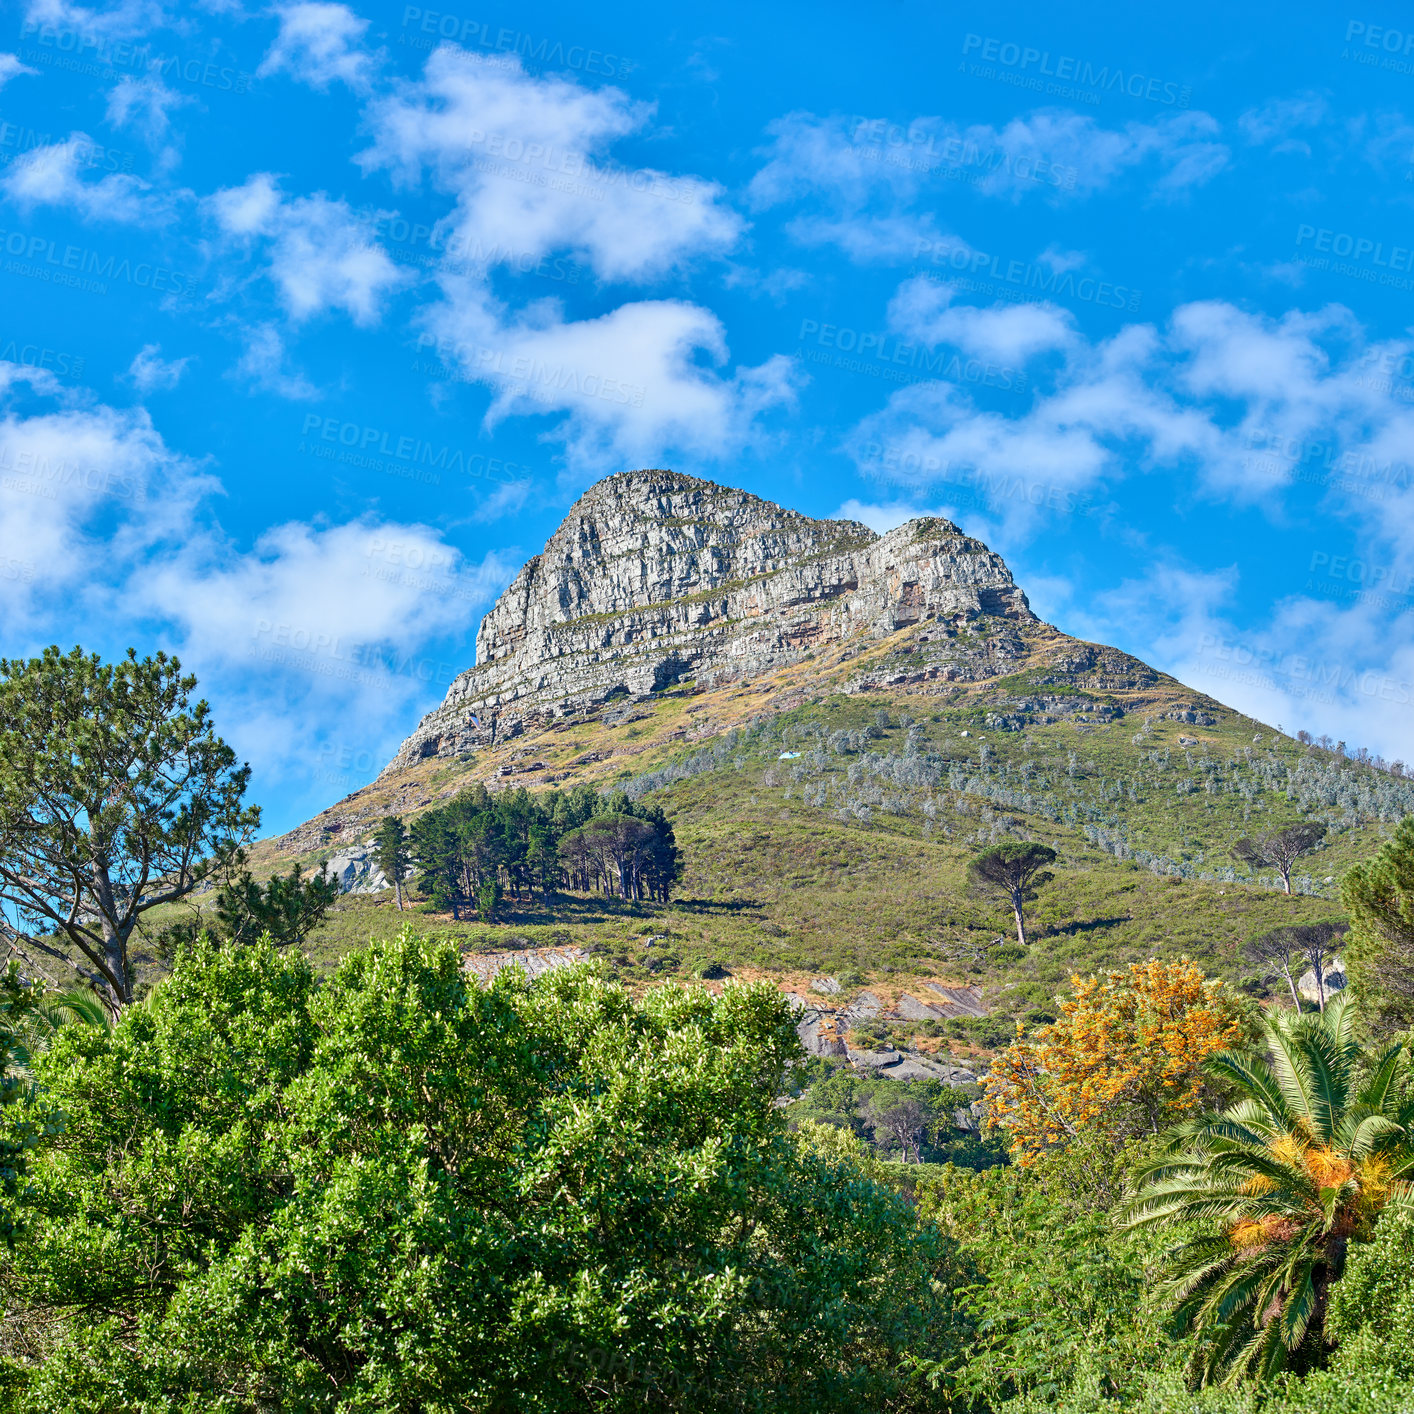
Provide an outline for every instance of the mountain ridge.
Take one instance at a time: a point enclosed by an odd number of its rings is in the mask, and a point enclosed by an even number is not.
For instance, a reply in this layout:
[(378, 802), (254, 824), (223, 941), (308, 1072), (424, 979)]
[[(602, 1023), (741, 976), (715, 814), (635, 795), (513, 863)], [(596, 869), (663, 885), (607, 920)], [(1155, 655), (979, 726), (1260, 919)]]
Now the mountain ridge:
[(1001, 557), (942, 517), (919, 518), (881, 536), (857, 521), (814, 519), (738, 489), (664, 470), (640, 470), (608, 476), (580, 496), (539, 555), (531, 557), (481, 622), (475, 665), (455, 678), (442, 705), (422, 719), (383, 771), (395, 773), (429, 757), (451, 757), (521, 733), (532, 724), (592, 710), (615, 696), (645, 696), (689, 677), (703, 686), (754, 678), (800, 660), (807, 652), (855, 637), (882, 637), (927, 619), (958, 627), (981, 615), (1030, 621), (1035, 617)]
[[(1084, 729), (1140, 709), (1198, 724), (1229, 709), (1117, 648), (1073, 638), (1036, 617), (1001, 556), (942, 517), (917, 518), (881, 535), (858, 522), (812, 518), (740, 490), (668, 470), (617, 472), (593, 485), (575, 502), (540, 554), (529, 558), (479, 626), (476, 664), (455, 677), (442, 704), (424, 716), (375, 779), (259, 849), (262, 857), (304, 857), (349, 844), (387, 813), (415, 814), (477, 779), (489, 784), (571, 785), (615, 780), (676, 750), (826, 695), (930, 695), (983, 704), (1004, 730), (1062, 720)], [(676, 564), (656, 578), (641, 569), (614, 600), (612, 566), (644, 565), (645, 541)], [(703, 567), (702, 558), (740, 541), (743, 524), (755, 534), (755, 573), (743, 575), (734, 559)], [(757, 612), (681, 626), (683, 620), (723, 602), (753, 604)], [(663, 716), (663, 730), (638, 725), (601, 744), (602, 729)], [(805, 585), (791, 577), (803, 562), (827, 570)], [(862, 555), (867, 583), (839, 572)], [(814, 631), (808, 641), (790, 635), (803, 626)]]

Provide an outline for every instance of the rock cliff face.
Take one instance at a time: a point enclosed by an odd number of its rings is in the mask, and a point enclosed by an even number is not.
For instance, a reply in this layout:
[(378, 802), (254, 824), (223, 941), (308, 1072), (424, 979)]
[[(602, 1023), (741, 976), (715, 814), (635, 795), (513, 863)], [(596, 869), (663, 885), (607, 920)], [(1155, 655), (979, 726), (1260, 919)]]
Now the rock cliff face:
[(398, 770), (426, 757), (457, 755), (521, 731), (533, 721), (588, 710), (612, 697), (646, 695), (687, 677), (705, 685), (771, 672), (819, 646), (858, 636), (881, 636), (929, 618), (957, 625), (982, 615), (1035, 619), (1002, 559), (944, 519), (916, 519), (881, 537), (855, 521), (815, 520), (732, 488), (658, 469), (617, 474), (596, 484), (576, 503), (541, 554), (529, 560), (486, 617), (477, 636), (477, 665), (455, 679), (443, 704), (420, 723), (384, 772)]

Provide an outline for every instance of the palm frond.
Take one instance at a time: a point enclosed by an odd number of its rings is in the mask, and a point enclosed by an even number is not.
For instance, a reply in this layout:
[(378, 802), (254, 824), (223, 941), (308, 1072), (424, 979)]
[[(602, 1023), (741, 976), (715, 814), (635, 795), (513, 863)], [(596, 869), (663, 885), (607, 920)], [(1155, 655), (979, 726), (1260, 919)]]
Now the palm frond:
[(1294, 1117), (1287, 1097), (1266, 1061), (1253, 1053), (1228, 1050), (1214, 1053), (1205, 1060), (1204, 1067), (1214, 1078), (1227, 1080), (1246, 1093), (1251, 1100), (1265, 1107), (1272, 1120), (1288, 1129)]
[(1387, 1104), (1401, 1092), (1404, 1073), (1407, 1067), (1407, 1056), (1403, 1044), (1397, 1044), (1389, 1047), (1376, 1058), (1372, 1072), (1356, 1096), (1356, 1102), (1382, 1114)]
[(1404, 1134), (1404, 1128), (1393, 1120), (1381, 1114), (1366, 1114), (1353, 1110), (1345, 1116), (1337, 1130), (1337, 1146), (1357, 1162), (1366, 1158), (1376, 1149), (1380, 1139), (1396, 1139)]
[(1277, 1083), (1288, 1104), (1313, 1139), (1320, 1143), (1330, 1143), (1338, 1111), (1344, 1106), (1336, 1072), (1337, 1061), (1331, 1037), (1319, 1026), (1274, 1022), (1267, 1030), (1273, 1053), (1273, 1072)]
[(111, 1016), (95, 993), (87, 989), (75, 988), (59, 992), (45, 994), (35, 1010), (55, 1032), (65, 1024), (75, 1022), (100, 1029), (111, 1029)]
[(1293, 1265), (1293, 1270), (1288, 1272), (1284, 1283), (1288, 1292), (1279, 1315), (1273, 1323), (1281, 1328), (1282, 1341), (1288, 1350), (1293, 1351), (1300, 1345), (1317, 1310), (1318, 1299), (1314, 1277), (1315, 1261), (1308, 1257)]
[(1330, 1037), (1347, 1075), (1351, 1073), (1360, 1056), (1360, 1048), (1355, 1036), (1356, 994), (1354, 987), (1346, 987), (1325, 1003), (1325, 1008), (1318, 1020)]

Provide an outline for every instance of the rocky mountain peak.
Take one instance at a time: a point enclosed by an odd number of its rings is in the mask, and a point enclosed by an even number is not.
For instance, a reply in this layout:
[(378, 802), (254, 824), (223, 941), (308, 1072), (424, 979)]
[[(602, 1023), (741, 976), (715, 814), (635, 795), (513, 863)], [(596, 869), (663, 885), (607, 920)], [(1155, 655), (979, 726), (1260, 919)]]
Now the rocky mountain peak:
[(1029, 605), (1001, 559), (944, 518), (915, 519), (881, 537), (858, 521), (814, 519), (743, 491), (667, 470), (647, 469), (610, 475), (581, 495), (539, 555), (528, 561), (483, 621), (477, 636), (477, 665), (455, 679), (443, 704), (421, 722), (387, 769), (398, 769), (425, 757), (461, 754), (524, 728), (530, 721), (585, 711), (613, 696), (649, 694), (686, 677), (704, 684), (755, 676), (797, 660), (812, 649), (849, 638), (890, 634), (927, 618), (959, 623), (983, 615), (1032, 620)]

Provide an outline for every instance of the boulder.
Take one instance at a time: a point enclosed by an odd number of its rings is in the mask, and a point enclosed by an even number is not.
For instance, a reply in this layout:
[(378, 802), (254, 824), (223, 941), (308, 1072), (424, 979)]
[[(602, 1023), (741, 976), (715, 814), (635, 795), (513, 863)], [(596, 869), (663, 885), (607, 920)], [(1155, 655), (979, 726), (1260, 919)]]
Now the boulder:
[(524, 949), (493, 953), (469, 954), (463, 958), (463, 967), (484, 985), (488, 985), (500, 970), (513, 966), (520, 967), (529, 978), (534, 978), (554, 969), (574, 965), (585, 960), (585, 955), (579, 947)]
[(344, 850), (330, 857), (324, 866), (337, 881), (342, 893), (365, 894), (381, 892), (392, 887), (391, 883), (374, 861), (372, 845), (362, 845)]
[(927, 1003), (939, 1009), (942, 1016), (947, 1018), (962, 1017), (986, 1017), (987, 1009), (982, 1005), (980, 990), (972, 986), (952, 986), (926, 981), (920, 988), (929, 994)]
[[(1347, 985), (1347, 977), (1343, 961), (1340, 957), (1326, 958), (1323, 970), (1324, 991), (1327, 998)], [(1320, 999), (1320, 991), (1317, 986), (1315, 970), (1309, 969), (1297, 980), (1297, 990), (1302, 997), (1314, 1003), (1318, 1003)]]
[(828, 1019), (819, 1012), (802, 1006), (795, 1008), (797, 1017), (797, 1033), (807, 1054), (815, 1056), (844, 1056), (847, 1052), (844, 1042), (835, 1035)]
[(859, 1021), (877, 1018), (883, 1014), (883, 1002), (873, 991), (865, 990), (857, 994), (847, 1006), (840, 1012), (840, 1021), (841, 1029), (845, 1029)]
[(970, 1071), (952, 1064), (937, 1061), (916, 1052), (903, 1052), (891, 1047), (882, 1047), (876, 1049), (847, 1051), (848, 1059), (856, 1068), (873, 1070), (885, 1078), (902, 1080), (925, 1079), (939, 1080), (948, 1085), (967, 1085), (976, 1083), (976, 1076)]

